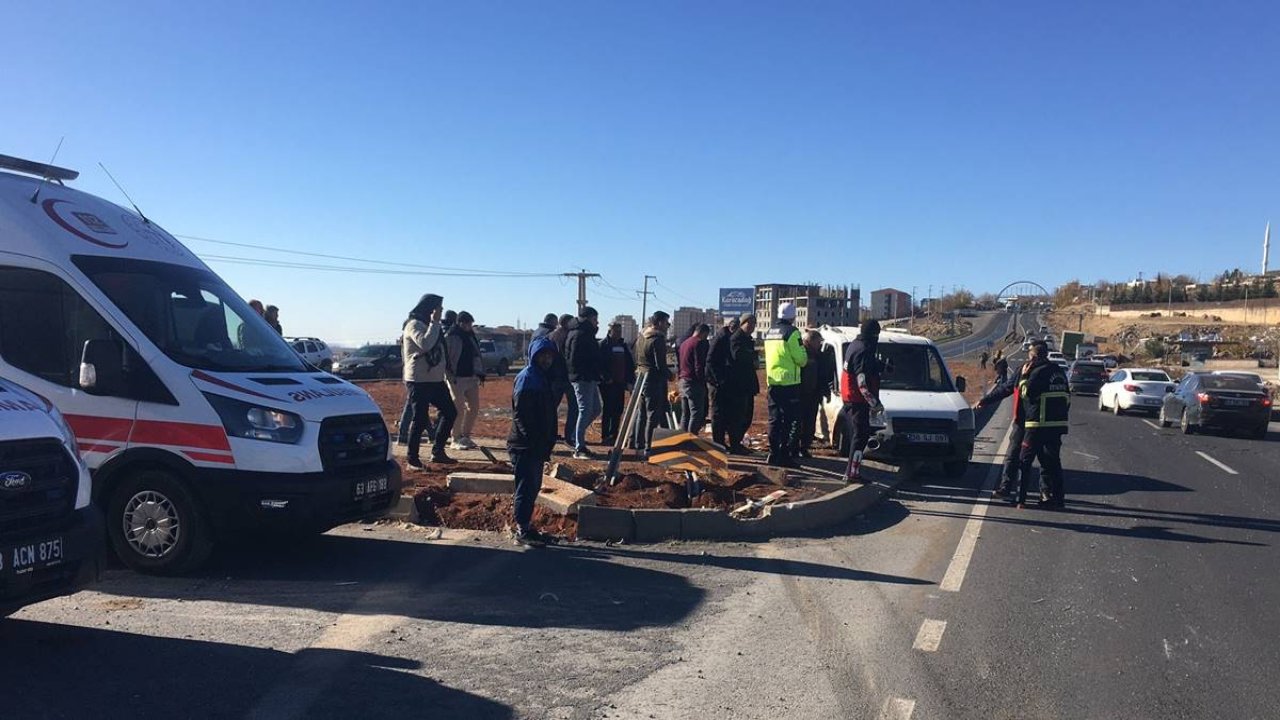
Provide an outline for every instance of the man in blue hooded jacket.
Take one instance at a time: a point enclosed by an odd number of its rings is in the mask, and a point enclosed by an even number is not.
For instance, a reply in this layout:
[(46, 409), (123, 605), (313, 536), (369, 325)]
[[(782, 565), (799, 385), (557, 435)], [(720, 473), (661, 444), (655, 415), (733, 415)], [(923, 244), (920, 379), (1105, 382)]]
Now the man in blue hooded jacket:
[(557, 395), (553, 389), (552, 366), (559, 354), (557, 347), (548, 336), (534, 338), (529, 348), (529, 363), (515, 378), (512, 401), (512, 422), (507, 441), (507, 447), (514, 472), (515, 485), (514, 496), (515, 541), (517, 545), (534, 546), (545, 544), (551, 539), (531, 526), (535, 503), (541, 489), (544, 463), (550, 460), (557, 436)]

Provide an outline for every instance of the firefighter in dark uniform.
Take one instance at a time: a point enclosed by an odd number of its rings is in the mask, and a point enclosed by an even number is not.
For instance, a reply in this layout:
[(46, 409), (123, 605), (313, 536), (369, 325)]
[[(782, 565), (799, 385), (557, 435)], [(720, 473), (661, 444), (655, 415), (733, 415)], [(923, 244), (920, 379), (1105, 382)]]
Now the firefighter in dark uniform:
[[(1063, 474), (1060, 456), (1062, 438), (1068, 431), (1070, 397), (1066, 373), (1060, 366), (1047, 360), (1048, 350), (1046, 343), (1041, 342), (1031, 345), (1029, 358), (1013, 393), (1015, 400), (1015, 423), (1023, 428), (1019, 450), (1018, 486), (1015, 501), (1019, 508), (1025, 507), (1026, 492), (1032, 464), (1039, 460), (1042, 472), (1041, 504), (1045, 507), (1059, 508), (1064, 506)], [(989, 400), (985, 396), (982, 405)]]
[(858, 338), (846, 345), (844, 356), (844, 365), (841, 375), (842, 414), (846, 424), (846, 433), (850, 439), (849, 456), (845, 476), (846, 484), (861, 480), (860, 470), (865, 449), (871, 437), (870, 415), (884, 411), (879, 396), (882, 367), (876, 355), (881, 327), (875, 319), (862, 322)]

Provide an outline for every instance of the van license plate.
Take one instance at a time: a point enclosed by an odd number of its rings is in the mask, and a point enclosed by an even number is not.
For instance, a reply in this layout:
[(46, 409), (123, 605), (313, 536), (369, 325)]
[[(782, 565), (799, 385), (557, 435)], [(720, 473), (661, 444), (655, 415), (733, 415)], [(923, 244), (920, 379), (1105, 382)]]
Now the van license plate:
[(354, 485), (353, 494), (355, 499), (360, 499), (368, 496), (386, 492), (388, 488), (388, 480), (385, 476), (358, 481)]
[(946, 444), (950, 441), (948, 436), (944, 433), (926, 433), (908, 432), (903, 434), (908, 442), (918, 443), (941, 444)]
[(0, 554), (0, 571), (7, 571), (15, 575), (19, 575), (31, 572), (35, 570), (56, 565), (63, 561), (64, 543), (63, 537), (59, 536), (36, 542), (28, 543), (6, 548)]

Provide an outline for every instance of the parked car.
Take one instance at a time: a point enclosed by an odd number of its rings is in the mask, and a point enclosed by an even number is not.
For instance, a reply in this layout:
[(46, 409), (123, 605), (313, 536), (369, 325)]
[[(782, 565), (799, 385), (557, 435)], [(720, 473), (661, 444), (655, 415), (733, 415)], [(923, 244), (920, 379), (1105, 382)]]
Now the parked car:
[(1118, 416), (1127, 411), (1140, 410), (1159, 414), (1165, 393), (1173, 391), (1174, 383), (1164, 370), (1149, 368), (1125, 368), (1114, 371), (1099, 391), (1098, 411), (1112, 410)]
[(1088, 360), (1078, 360), (1070, 365), (1068, 373), (1069, 391), (1073, 394), (1097, 394), (1107, 381), (1104, 363)]
[(310, 337), (303, 338), (299, 337), (286, 337), (285, 339), (304, 361), (311, 365), (327, 372), (332, 371), (333, 361), (333, 352), (324, 342), (316, 338)]
[(519, 355), (516, 350), (514, 342), (506, 338), (480, 339), (479, 341), (482, 357), (483, 367), (487, 373), (491, 372), (501, 376), (506, 376)]
[(1178, 384), (1177, 389), (1166, 398), (1160, 413), (1160, 422), (1163, 427), (1170, 427), (1175, 420), (1179, 422), (1184, 433), (1191, 434), (1203, 428), (1213, 427), (1227, 430), (1242, 429), (1258, 440), (1266, 437), (1272, 408), (1272, 401), (1269, 395), (1250, 379), (1231, 373), (1190, 373)]
[(337, 376), (346, 379), (401, 378), (403, 371), (400, 346), (396, 344), (368, 344), (338, 361), (333, 371)]

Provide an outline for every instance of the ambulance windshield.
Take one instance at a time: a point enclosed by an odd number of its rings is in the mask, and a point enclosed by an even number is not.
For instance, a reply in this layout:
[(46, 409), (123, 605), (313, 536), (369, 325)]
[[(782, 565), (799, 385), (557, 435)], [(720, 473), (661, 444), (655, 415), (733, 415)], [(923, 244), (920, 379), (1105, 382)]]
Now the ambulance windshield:
[(175, 361), (192, 368), (232, 372), (304, 372), (309, 369), (283, 339), (245, 302), (218, 277), (206, 270), (157, 262), (105, 257), (77, 256), (72, 260), (90, 279), (158, 348)]

